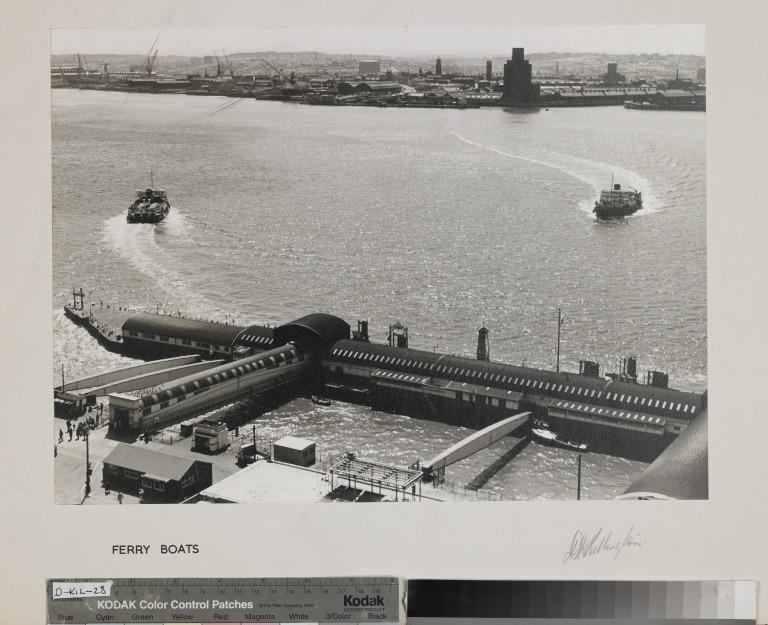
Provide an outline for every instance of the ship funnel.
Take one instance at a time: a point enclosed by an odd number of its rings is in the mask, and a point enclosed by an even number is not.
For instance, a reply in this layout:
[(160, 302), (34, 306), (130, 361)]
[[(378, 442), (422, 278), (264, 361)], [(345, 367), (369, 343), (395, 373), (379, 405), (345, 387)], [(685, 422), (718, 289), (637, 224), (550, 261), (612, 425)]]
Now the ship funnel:
[(615, 183), (613, 188), (614, 188), (615, 191), (617, 191), (621, 190), (621, 185), (619, 183)]
[(489, 336), (488, 338), (489, 330), (484, 326), (478, 330), (477, 360), (484, 361), (490, 361)]
[(388, 345), (401, 348), (408, 348), (408, 328), (397, 321), (396, 323), (389, 326)]
[(579, 374), (590, 377), (599, 377), (599, 363), (593, 361), (585, 360), (579, 360), (580, 369)]
[(353, 331), (352, 336), (353, 340), (364, 342), (369, 342), (368, 320), (358, 320), (358, 327), (357, 331)]

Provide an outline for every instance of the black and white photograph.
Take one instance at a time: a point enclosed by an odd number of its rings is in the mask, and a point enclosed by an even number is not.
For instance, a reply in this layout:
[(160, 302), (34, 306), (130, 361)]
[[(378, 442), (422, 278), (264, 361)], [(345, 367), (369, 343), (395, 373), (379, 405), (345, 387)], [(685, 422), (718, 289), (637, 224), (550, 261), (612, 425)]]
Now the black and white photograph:
[(550, 26), (52, 29), (50, 35), (53, 382), (53, 502), (66, 505), (247, 503), (486, 502), (708, 499), (707, 198), (705, 26), (695, 24)]

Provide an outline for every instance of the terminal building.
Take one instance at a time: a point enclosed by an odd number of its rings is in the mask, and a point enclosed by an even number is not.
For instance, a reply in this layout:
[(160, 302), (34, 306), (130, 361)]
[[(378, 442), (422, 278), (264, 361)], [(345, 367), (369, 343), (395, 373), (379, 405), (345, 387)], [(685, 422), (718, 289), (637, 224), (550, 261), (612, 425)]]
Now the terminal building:
[[(344, 339), (335, 344), (322, 362), (328, 383), (340, 396), (351, 400), (364, 395), (373, 407), (472, 428), (481, 428), (523, 411), (531, 411), (535, 419), (545, 419), (551, 428), (572, 439), (588, 441), (590, 449), (645, 461), (653, 459), (680, 434), (706, 405), (706, 395), (624, 380), (609, 380), (593, 375), (547, 371), (444, 354)], [(665, 376), (658, 376), (655, 383), (663, 384)]]
[(120, 431), (148, 433), (249, 396), (287, 400), (296, 395), (318, 393), (384, 410), (476, 429), (483, 428), (526, 410), (565, 438), (587, 442), (590, 450), (647, 461), (655, 459), (706, 407), (706, 394), (669, 389), (666, 374), (651, 371), (645, 384), (637, 382), (635, 358), (622, 374), (610, 378), (600, 377), (598, 364), (585, 361), (579, 373), (548, 371), (490, 361), (487, 349), (478, 349), (477, 359), (412, 349), (408, 345), (407, 328), (398, 324), (391, 325), (389, 345), (370, 343), (366, 323), (361, 321), (353, 334), (348, 323), (330, 314), (314, 313), (275, 328), (220, 324), (146, 313), (129, 315), (122, 328), (123, 340), (115, 343), (125, 350), (152, 358), (171, 351), (210, 359), (207, 368), (201, 363), (175, 363), (177, 374), (161, 378), (161, 372), (141, 373), (152, 378), (156, 386), (141, 388), (111, 379), (106, 380), (115, 391), (108, 394), (110, 426)]
[[(176, 318), (140, 313), (141, 317), (132, 317), (123, 325), (123, 331), (134, 332), (136, 340), (154, 343), (173, 338), (174, 349), (187, 349), (192, 352), (208, 349), (217, 354), (228, 354), (232, 359), (214, 367), (146, 389), (108, 395), (110, 426), (119, 431), (150, 432), (197, 414), (228, 404), (250, 395), (294, 391), (305, 386), (305, 378), (312, 369), (313, 356), (325, 352), (337, 339), (350, 337), (350, 326), (339, 318), (318, 312), (265, 332), (259, 325), (243, 328), (196, 321), (188, 326), (195, 332), (186, 339), (178, 333), (179, 327)], [(279, 346), (258, 352), (267, 344)], [(209, 326), (207, 332), (202, 329), (204, 325)], [(161, 330), (167, 334), (154, 334)]]

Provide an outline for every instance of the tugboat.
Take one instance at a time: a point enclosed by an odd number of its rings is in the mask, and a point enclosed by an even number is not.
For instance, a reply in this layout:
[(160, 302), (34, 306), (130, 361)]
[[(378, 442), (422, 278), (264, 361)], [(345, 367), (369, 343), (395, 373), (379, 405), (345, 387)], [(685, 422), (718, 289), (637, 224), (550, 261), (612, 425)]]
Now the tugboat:
[(542, 422), (535, 422), (534, 425), (538, 427), (531, 427), (531, 434), (540, 444), (557, 447), (574, 451), (585, 452), (588, 444), (584, 443), (575, 442), (563, 439), (557, 434), (548, 429), (546, 424)]
[[(128, 223), (157, 223), (163, 220), (169, 214), (170, 206), (165, 190), (155, 189), (151, 187), (143, 191), (140, 190), (136, 192), (136, 198), (133, 204), (129, 207), (126, 218)], [(151, 183), (153, 186), (153, 178), (151, 173)]]
[(612, 179), (611, 190), (602, 190), (599, 200), (595, 202), (595, 206), (593, 210), (598, 219), (604, 220), (611, 219), (619, 219), (633, 214), (642, 208), (642, 197), (640, 192), (635, 190), (627, 191), (623, 191), (620, 184), (614, 184)]

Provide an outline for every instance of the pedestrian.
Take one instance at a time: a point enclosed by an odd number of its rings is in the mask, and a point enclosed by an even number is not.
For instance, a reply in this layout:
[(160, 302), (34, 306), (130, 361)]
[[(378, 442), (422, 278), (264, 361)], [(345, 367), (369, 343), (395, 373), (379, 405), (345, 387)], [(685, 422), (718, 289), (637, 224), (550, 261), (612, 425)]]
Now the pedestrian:
[(69, 439), (70, 443), (72, 440), (72, 429), (70, 426), (67, 431), (68, 431)]
[(121, 506), (123, 502), (123, 496), (122, 492), (119, 492), (117, 496), (117, 497), (118, 502)]
[(63, 442), (63, 438), (64, 438), (62, 429), (60, 427), (59, 432), (59, 436), (58, 441), (59, 443)]
[(57, 446), (55, 443), (54, 448), (54, 457), (57, 457)]
[(76, 430), (76, 440), (78, 440), (80, 439), (81, 431), (81, 426), (82, 425), (78, 424)]

